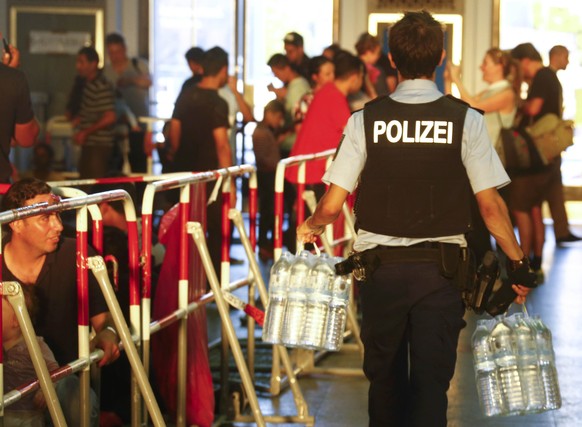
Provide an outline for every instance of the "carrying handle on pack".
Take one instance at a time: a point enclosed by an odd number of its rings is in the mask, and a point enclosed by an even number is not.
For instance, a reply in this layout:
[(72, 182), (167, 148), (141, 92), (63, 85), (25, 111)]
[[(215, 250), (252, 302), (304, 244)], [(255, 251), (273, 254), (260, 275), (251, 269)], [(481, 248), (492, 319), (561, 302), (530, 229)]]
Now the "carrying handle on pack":
[[(304, 249), (304, 243), (301, 241), (297, 240), (296, 243), (296, 256), (299, 256), (300, 254)], [(321, 252), (318, 246), (314, 243), (313, 245), (315, 249), (316, 255), (319, 256), (321, 255)]]

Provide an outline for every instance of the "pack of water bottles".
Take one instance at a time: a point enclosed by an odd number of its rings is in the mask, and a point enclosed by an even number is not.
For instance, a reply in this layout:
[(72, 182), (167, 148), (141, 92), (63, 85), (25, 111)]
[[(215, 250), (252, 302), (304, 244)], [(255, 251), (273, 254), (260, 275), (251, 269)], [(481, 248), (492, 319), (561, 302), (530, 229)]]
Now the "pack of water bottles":
[(472, 344), (476, 381), (480, 404), (484, 415), (490, 417), (532, 414), (560, 408), (562, 404), (555, 361), (551, 332), (538, 315), (530, 317), (523, 313), (517, 313), (510, 316), (499, 315), (492, 319), (479, 320), (472, 338)]
[(340, 257), (329, 257), (326, 253), (316, 256), (304, 250), (295, 256), (288, 252), (283, 253), (276, 263), (272, 266), (269, 285), (269, 296), (262, 336), (265, 342), (287, 346), (321, 350), (338, 351), (343, 343), (351, 285), (351, 275), (341, 276), (336, 275), (334, 265), (344, 259)]

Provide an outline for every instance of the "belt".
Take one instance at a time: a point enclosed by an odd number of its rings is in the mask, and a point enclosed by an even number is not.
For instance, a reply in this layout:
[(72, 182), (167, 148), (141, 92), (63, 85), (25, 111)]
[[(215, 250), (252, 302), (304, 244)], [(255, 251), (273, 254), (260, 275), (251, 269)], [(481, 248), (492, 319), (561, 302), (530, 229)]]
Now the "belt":
[(422, 242), (417, 244), (408, 246), (379, 246), (373, 249), (381, 264), (387, 263), (404, 262), (440, 262), (441, 257), (440, 246), (440, 242)]
[(442, 243), (436, 242), (425, 241), (423, 242), (412, 245), (406, 246), (376, 246), (380, 250), (398, 250), (421, 249), (440, 249)]

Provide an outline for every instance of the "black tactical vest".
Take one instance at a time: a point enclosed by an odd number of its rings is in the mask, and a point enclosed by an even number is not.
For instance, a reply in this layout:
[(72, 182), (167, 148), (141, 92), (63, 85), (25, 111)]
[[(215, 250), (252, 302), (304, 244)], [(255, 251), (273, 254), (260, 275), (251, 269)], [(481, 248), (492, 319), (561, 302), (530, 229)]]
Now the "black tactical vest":
[(425, 104), (408, 104), (397, 102), (387, 96), (367, 104), (364, 109), (364, 124), (366, 141), (367, 159), (361, 175), (358, 196), (355, 208), (358, 227), (372, 233), (398, 237), (424, 238), (465, 234), (470, 227), (470, 198), (472, 193), (468, 177), (461, 158), (461, 147), (464, 121), (468, 106), (461, 101), (445, 97)]

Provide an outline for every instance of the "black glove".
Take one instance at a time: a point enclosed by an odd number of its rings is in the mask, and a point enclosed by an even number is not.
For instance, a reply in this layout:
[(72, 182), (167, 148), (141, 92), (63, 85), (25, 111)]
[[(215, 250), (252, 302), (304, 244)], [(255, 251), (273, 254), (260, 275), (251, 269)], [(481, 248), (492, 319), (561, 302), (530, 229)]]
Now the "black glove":
[(522, 260), (516, 261), (507, 260), (507, 268), (508, 278), (497, 291), (492, 294), (487, 305), (486, 310), (492, 317), (506, 312), (509, 307), (518, 295), (512, 289), (513, 284), (526, 286), (532, 288), (537, 286), (536, 275), (530, 268), (528, 259), (525, 256)]
[(523, 259), (518, 261), (507, 260), (507, 269), (508, 277), (510, 284), (522, 285), (531, 288), (535, 288), (537, 285), (536, 275), (530, 268), (528, 259), (525, 256)]

